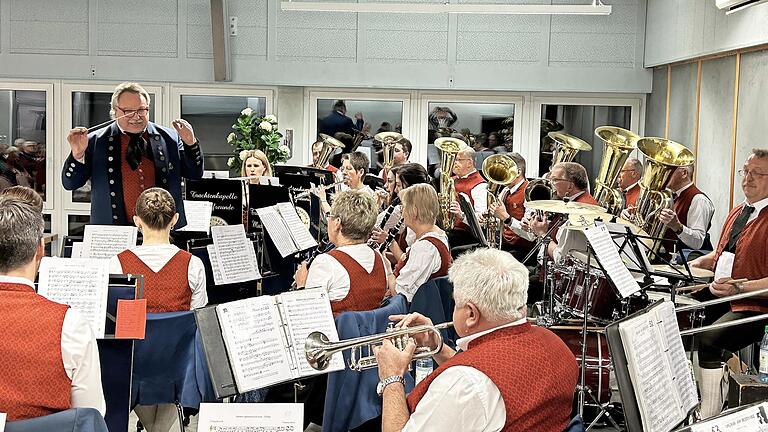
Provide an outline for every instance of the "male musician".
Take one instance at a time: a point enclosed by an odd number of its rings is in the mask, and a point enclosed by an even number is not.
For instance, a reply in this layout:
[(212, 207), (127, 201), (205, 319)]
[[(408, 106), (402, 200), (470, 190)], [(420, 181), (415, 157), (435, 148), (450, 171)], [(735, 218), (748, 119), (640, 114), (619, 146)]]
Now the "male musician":
[(639, 182), (642, 177), (643, 171), (643, 165), (636, 157), (629, 157), (625, 162), (616, 181), (618, 188), (621, 190), (625, 197), (625, 208), (634, 207), (639, 196), (640, 190)]
[[(768, 233), (768, 149), (753, 149), (739, 173), (742, 178), (741, 185), (746, 201), (731, 210), (727, 217), (716, 250), (692, 261), (690, 265), (715, 271), (715, 282), (709, 286), (709, 292), (718, 298), (768, 288), (768, 250), (765, 246)], [(732, 327), (704, 332), (700, 337), (699, 362), (701, 369), (702, 417), (707, 418), (720, 412), (726, 391), (720, 391), (723, 378), (723, 362), (732, 353), (761, 339), (764, 333), (765, 321), (759, 321)], [(768, 302), (765, 295), (730, 302), (730, 311), (721, 316), (715, 323), (723, 323), (768, 312)], [(749, 282), (740, 283), (728, 282), (744, 278)], [(727, 377), (724, 384), (727, 388)]]
[[(693, 165), (677, 168), (672, 174), (668, 183), (668, 189), (672, 191), (674, 199), (674, 209), (663, 209), (660, 214), (659, 220), (668, 227), (668, 233), (678, 240), (678, 246), (696, 250), (701, 249), (712, 250), (712, 245), (709, 239), (708, 232), (714, 212), (714, 206), (710, 199), (693, 184)], [(669, 254), (673, 250), (667, 250)]]
[(334, 104), (331, 113), (320, 120), (319, 127), (319, 132), (334, 137), (337, 132), (345, 133), (353, 136), (355, 129), (362, 130), (364, 123), (363, 114), (359, 112), (355, 114), (355, 121), (346, 116), (347, 108), (344, 100), (337, 100)]
[[(517, 152), (506, 154), (515, 161), (518, 169), (518, 176), (503, 188), (499, 196), (499, 202), (489, 203), (489, 210), (493, 213), (495, 217), (502, 221), (505, 225), (502, 249), (511, 252), (519, 259), (529, 252), (533, 245), (530, 239), (522, 237), (518, 234), (521, 228), (521, 224), (525, 211), (525, 190), (529, 183), (525, 177), (526, 167), (525, 159)], [(513, 228), (518, 230), (518, 232), (514, 232)]]
[[(401, 166), (407, 163), (412, 150), (412, 144), (407, 138), (403, 137), (398, 141), (394, 144), (393, 161), (393, 167)], [(386, 167), (379, 172), (378, 177), (384, 178)]]
[(89, 134), (85, 127), (72, 128), (66, 137), (72, 150), (62, 169), (62, 182), (66, 190), (76, 190), (91, 180), (91, 224), (131, 225), (136, 199), (142, 191), (156, 186), (169, 190), (176, 203), (176, 211), (180, 216), (175, 228), (185, 227), (186, 221), (181, 193), (181, 178), (200, 179), (203, 173), (203, 155), (191, 125), (183, 119), (173, 120), (173, 129), (160, 126), (148, 120), (150, 107), (150, 95), (140, 84), (126, 82), (117, 86), (112, 96), (110, 114), (116, 121), (110, 125)]
[[(382, 431), (454, 430), (459, 431), (562, 431), (569, 421), (578, 372), (574, 356), (560, 338), (546, 328), (530, 326), (526, 318), (528, 270), (508, 253), (492, 249), (480, 249), (460, 255), (448, 272), (454, 287), (455, 308), (453, 314), (453, 325), (460, 338), (456, 345), (463, 350), (459, 353), (445, 345), (433, 358), (441, 366), (416, 386), (406, 399), (402, 382), (417, 346), (411, 339), (402, 352), (386, 339), (376, 353), (380, 378), (379, 393), (383, 397)], [(429, 319), (419, 314), (399, 315), (401, 326), (433, 325)], [(425, 333), (413, 336), (420, 345), (435, 348), (440, 344), (434, 335)]]
[[(457, 195), (462, 194), (469, 200), (477, 216), (485, 213), (487, 209), (487, 183), (475, 167), (475, 150), (471, 147), (467, 147), (457, 153), (453, 164), (454, 186), (458, 199), (462, 199)], [(455, 217), (454, 229), (448, 232), (449, 243), (453, 247), (475, 243), (478, 241), (472, 235), (458, 201), (452, 201), (450, 211)]]
[(385, 260), (379, 252), (366, 245), (376, 220), (377, 210), (375, 202), (371, 195), (358, 190), (346, 190), (338, 193), (334, 198), (328, 217), (328, 235), (330, 242), (336, 246), (335, 250), (316, 256), (308, 270), (305, 262), (301, 265), (294, 276), (297, 287), (323, 287), (328, 291), (334, 314), (348, 311), (373, 310), (379, 306), (386, 293), (388, 276), (392, 273), (389, 262)]
[(65, 305), (50, 301), (37, 294), (33, 284), (40, 261), (44, 255), (42, 235), (44, 225), (42, 214), (29, 203), (13, 197), (3, 196), (0, 200), (0, 270), (0, 325), (4, 331), (0, 342), (0, 355), (3, 365), (0, 369), (0, 412), (6, 412), (10, 421), (43, 416), (76, 407), (92, 407), (104, 414), (106, 407), (102, 389), (98, 349), (90, 326), (78, 312)]
[[(323, 141), (324, 140), (320, 139), (313, 143), (311, 148), (312, 154), (312, 162), (311, 166), (315, 166), (320, 155), (323, 145)], [(334, 173), (339, 169), (333, 166), (333, 165), (327, 164), (324, 168)]]

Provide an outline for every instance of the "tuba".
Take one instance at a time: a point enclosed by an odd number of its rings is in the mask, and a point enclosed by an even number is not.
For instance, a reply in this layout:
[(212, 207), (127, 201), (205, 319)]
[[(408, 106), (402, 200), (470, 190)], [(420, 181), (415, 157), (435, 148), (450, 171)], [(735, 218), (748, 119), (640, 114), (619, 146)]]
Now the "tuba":
[(403, 138), (402, 134), (395, 132), (380, 132), (373, 137), (375, 141), (382, 143), (383, 155), (383, 167), (388, 170), (391, 169), (394, 164), (394, 158), (395, 144)]
[(319, 154), (317, 159), (313, 165), (315, 168), (324, 169), (328, 166), (329, 161), (336, 149), (342, 149), (346, 146), (342, 142), (328, 135), (324, 134), (320, 134), (320, 138), (322, 139), (322, 147)]
[[(483, 161), (482, 168), (482, 172), (488, 183), (488, 203), (489, 207), (492, 202), (498, 202), (498, 191), (501, 186), (508, 184), (518, 177), (518, 168), (513, 159), (506, 155), (500, 154), (496, 154), (490, 156)], [(488, 210), (485, 217), (486, 227), (486, 239), (490, 247), (500, 249), (503, 241), (503, 237), (504, 229), (503, 222), (496, 217)]]
[(435, 139), (435, 147), (441, 151), (441, 162), (440, 167), (441, 171), (439, 200), (442, 223), (442, 229), (448, 231), (453, 229), (454, 219), (450, 212), (451, 203), (456, 200), (456, 194), (454, 186), (454, 181), (451, 177), (454, 162), (457, 155), (460, 151), (467, 147), (466, 143), (459, 139), (448, 137)]
[[(672, 207), (672, 195), (666, 188), (672, 174), (677, 168), (693, 164), (694, 157), (691, 151), (681, 144), (664, 138), (646, 137), (637, 140), (637, 147), (645, 157), (645, 168), (643, 176), (640, 181), (640, 191), (632, 221), (636, 225), (644, 229), (650, 237), (663, 237), (667, 227), (660, 221), (659, 216), (662, 209)], [(658, 253), (662, 240), (653, 240), (652, 251)]]
[[(554, 141), (553, 161), (550, 169), (560, 162), (572, 162), (580, 151), (592, 151), (591, 145), (577, 137), (568, 134), (557, 132), (549, 132), (547, 136)], [(545, 178), (537, 178), (530, 181), (525, 190), (525, 200), (530, 201), (555, 199), (555, 194), (550, 181)]]
[(599, 171), (595, 181), (594, 197), (603, 208), (609, 213), (617, 216), (625, 207), (625, 198), (620, 189), (614, 187), (617, 178), (631, 151), (636, 148), (636, 141), (641, 137), (630, 131), (616, 126), (603, 126), (595, 129), (595, 135), (604, 142), (604, 152)]

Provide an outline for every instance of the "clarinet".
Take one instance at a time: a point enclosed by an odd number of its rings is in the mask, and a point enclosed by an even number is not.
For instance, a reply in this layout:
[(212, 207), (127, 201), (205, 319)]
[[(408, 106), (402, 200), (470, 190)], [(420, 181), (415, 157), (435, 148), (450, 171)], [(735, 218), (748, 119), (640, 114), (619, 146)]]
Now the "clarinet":
[[(334, 243), (322, 241), (318, 246), (307, 255), (306, 262), (307, 270), (315, 258), (320, 255), (328, 252), (335, 248)], [(289, 290), (292, 291), (297, 289), (296, 282), (294, 281), (291, 286)]]
[(400, 231), (404, 223), (404, 218), (401, 217), (397, 224), (391, 228), (388, 232), (387, 238), (383, 244), (379, 246), (379, 252), (383, 253), (387, 250), (394, 240)]
[[(395, 208), (400, 204), (400, 199), (397, 195), (392, 201), (390, 205), (386, 210), (382, 219), (378, 227), (379, 229), (383, 229), (389, 221), (390, 218)], [(376, 242), (369, 240), (367, 245), (373, 249), (377, 248)]]

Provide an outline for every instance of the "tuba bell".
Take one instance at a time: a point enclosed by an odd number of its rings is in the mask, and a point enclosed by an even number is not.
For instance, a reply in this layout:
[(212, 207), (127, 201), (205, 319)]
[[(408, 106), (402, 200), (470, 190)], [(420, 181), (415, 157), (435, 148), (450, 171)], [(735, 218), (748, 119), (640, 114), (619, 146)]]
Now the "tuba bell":
[(400, 141), (403, 137), (400, 133), (394, 132), (380, 132), (374, 136), (374, 140), (382, 144), (383, 154), (383, 165), (386, 170), (391, 169), (394, 164), (394, 158), (395, 144)]
[(451, 176), (453, 169), (453, 165), (457, 155), (460, 151), (467, 147), (467, 144), (462, 140), (450, 137), (443, 137), (435, 140), (435, 147), (441, 151), (441, 162), (440, 167), (441, 171), (439, 200), (442, 224), (441, 228), (447, 231), (453, 229), (454, 219), (450, 212), (451, 203), (456, 200), (456, 194), (454, 185), (454, 181)]
[[(580, 151), (592, 151), (591, 145), (581, 139), (571, 135), (559, 132), (549, 132), (546, 136), (554, 142), (553, 159), (550, 169), (560, 162), (572, 162)], [(555, 194), (550, 181), (544, 178), (539, 178), (531, 180), (525, 190), (525, 197), (526, 201), (546, 200), (555, 199)]]
[[(517, 178), (519, 172), (516, 162), (510, 157), (503, 154), (496, 154), (488, 157), (483, 161), (482, 168), (482, 172), (488, 183), (487, 191), (489, 208), (492, 202), (499, 202), (498, 196), (498, 192), (501, 186), (508, 184)], [(502, 245), (504, 229), (503, 222), (496, 217), (488, 210), (485, 218), (486, 226), (486, 239), (489, 246), (495, 248), (500, 249)]]
[(324, 169), (328, 166), (329, 161), (336, 149), (342, 149), (346, 146), (342, 142), (328, 135), (324, 134), (320, 134), (320, 138), (322, 139), (322, 147), (319, 154), (317, 159), (313, 165), (315, 168)]
[(605, 208), (608, 213), (619, 216), (625, 205), (625, 198), (620, 189), (614, 187), (617, 178), (631, 151), (636, 148), (636, 141), (641, 137), (630, 131), (616, 126), (603, 126), (595, 129), (595, 135), (604, 142), (604, 150), (599, 172), (596, 178), (594, 196), (600, 205)]

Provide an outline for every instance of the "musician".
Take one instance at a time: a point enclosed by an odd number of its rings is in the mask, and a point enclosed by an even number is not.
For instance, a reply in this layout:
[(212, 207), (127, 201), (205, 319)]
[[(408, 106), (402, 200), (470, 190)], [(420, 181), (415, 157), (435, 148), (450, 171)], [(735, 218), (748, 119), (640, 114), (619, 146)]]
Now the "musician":
[(640, 193), (640, 187), (639, 183), (644, 171), (642, 163), (635, 157), (629, 157), (625, 162), (616, 180), (617, 186), (622, 192), (625, 198), (625, 208), (635, 207), (638, 198)]
[(3, 195), (0, 199), (0, 270), (0, 325), (4, 331), (0, 344), (0, 358), (4, 364), (0, 371), (0, 412), (7, 413), (9, 421), (38, 417), (78, 407), (92, 407), (104, 414), (106, 409), (101, 380), (99, 356), (96, 341), (89, 324), (79, 312), (64, 305), (50, 301), (37, 294), (33, 284), (40, 261), (44, 255), (42, 237), (44, 222), (40, 211), (25, 201)]
[[(714, 206), (710, 199), (693, 184), (693, 165), (678, 167), (671, 175), (667, 186), (672, 192), (674, 203), (674, 209), (663, 209), (660, 214), (659, 220), (667, 226), (669, 234), (675, 233), (671, 236), (679, 240), (678, 249), (682, 247), (696, 250), (700, 249), (713, 250), (712, 245), (709, 239), (708, 232), (714, 212)], [(667, 248), (667, 252), (673, 252)]]
[(44, 205), (44, 202), (41, 196), (32, 188), (24, 186), (12, 186), (0, 191), (0, 196), (12, 198), (26, 203), (30, 205), (38, 211), (42, 213)]
[(316, 256), (308, 270), (305, 262), (300, 266), (294, 277), (297, 288), (310, 287), (323, 287), (328, 291), (334, 314), (350, 311), (373, 310), (379, 306), (387, 291), (387, 279), (391, 273), (390, 265), (379, 252), (374, 250), (367, 245), (377, 214), (375, 201), (371, 195), (358, 190), (346, 190), (335, 195), (328, 217), (328, 235), (330, 242), (337, 246), (333, 251)]
[[(468, 200), (477, 215), (483, 215), (487, 209), (487, 183), (475, 167), (475, 150), (469, 146), (457, 153), (453, 166), (454, 185), (457, 196), (462, 193)], [(452, 201), (450, 211), (455, 218), (454, 228), (448, 234), (450, 243), (452, 247), (477, 243), (468, 226), (458, 201)]]
[[(312, 152), (312, 164), (309, 166), (314, 166), (316, 165), (322, 149), (323, 147), (323, 141), (324, 140), (320, 139), (313, 143), (311, 148)], [(324, 169), (328, 170), (335, 173), (339, 170), (335, 166), (328, 164)]]
[[(394, 142), (393, 163), (393, 167), (401, 166), (407, 163), (412, 150), (412, 143), (406, 138), (404, 137), (395, 143)], [(384, 168), (379, 172), (378, 177), (385, 178), (384, 174), (388, 170)]]
[(400, 293), (405, 295), (410, 303), (419, 286), (432, 279), (447, 275), (452, 261), (446, 233), (435, 225), (439, 210), (439, 204), (437, 194), (434, 188), (428, 184), (423, 183), (408, 187), (399, 193), (402, 203), (402, 216), (405, 224), (414, 234), (415, 240), (408, 249), (403, 259), (399, 261), (390, 279), (390, 289), (393, 295)]
[(320, 120), (319, 125), (319, 132), (334, 137), (336, 133), (342, 132), (353, 136), (356, 130), (362, 130), (364, 123), (363, 114), (359, 112), (354, 115), (355, 121), (346, 116), (347, 108), (344, 100), (337, 100), (334, 104), (331, 112), (325, 117)]
[(514, 152), (506, 154), (516, 162), (518, 170), (518, 176), (513, 179), (510, 183), (504, 186), (499, 196), (499, 202), (494, 202), (489, 205), (489, 210), (497, 218), (503, 222), (505, 226), (502, 249), (513, 253), (518, 259), (522, 259), (533, 247), (533, 243), (526, 237), (521, 237), (520, 232), (522, 227), (521, 222), (525, 213), (525, 191), (529, 183), (526, 178), (526, 164), (525, 159), (518, 153)]
[[(754, 149), (739, 172), (745, 201), (731, 210), (726, 219), (719, 241), (715, 250), (690, 262), (692, 266), (708, 269), (715, 272), (715, 282), (710, 284), (709, 292), (718, 298), (768, 288), (768, 250), (765, 246), (768, 235), (768, 155), (768, 149)], [(701, 369), (702, 417), (706, 418), (720, 412), (726, 391), (721, 391), (720, 385), (723, 380), (723, 363), (731, 353), (760, 340), (764, 334), (765, 322), (760, 321), (727, 328), (707, 331), (700, 335), (699, 362)], [(730, 310), (714, 322), (721, 323), (768, 312), (768, 302), (765, 295), (730, 302)], [(749, 279), (744, 283), (733, 283), (728, 281), (743, 278)]]
[[(375, 193), (371, 188), (363, 183), (366, 174), (369, 166), (369, 159), (363, 152), (354, 152), (352, 153), (346, 153), (342, 155), (342, 165), (337, 175), (342, 174), (344, 181), (341, 190), (358, 190), (368, 194), (375, 198)], [(318, 198), (323, 212), (328, 213), (331, 207), (328, 201), (326, 191), (322, 188), (316, 187), (311, 190)]]
[(272, 177), (272, 170), (266, 154), (260, 150), (256, 149), (254, 150), (246, 150), (245, 157), (241, 169), (240, 175), (243, 177), (250, 177), (250, 184), (259, 184), (259, 178), (262, 176)]
[(175, 210), (175, 202), (168, 192), (160, 188), (150, 188), (140, 194), (135, 205), (134, 223), (143, 234), (143, 244), (124, 251), (110, 260), (110, 272), (114, 274), (143, 274), (145, 283), (145, 297), (147, 301), (147, 311), (152, 313), (182, 311), (200, 308), (207, 304), (206, 279), (204, 266), (201, 259), (181, 249), (170, 243), (170, 232), (179, 217)]
[(67, 137), (71, 150), (62, 170), (62, 180), (65, 190), (76, 190), (92, 180), (90, 220), (91, 224), (106, 224), (127, 225), (132, 221), (134, 205), (139, 194), (144, 190), (157, 186), (168, 190), (177, 204), (176, 212), (180, 215), (177, 228), (185, 226), (186, 221), (181, 193), (181, 178), (200, 179), (203, 173), (203, 155), (191, 125), (183, 119), (173, 120), (173, 129), (163, 127), (149, 121), (150, 99), (148, 92), (138, 84), (125, 82), (117, 86), (112, 96), (110, 115), (117, 120), (112, 124), (89, 134), (86, 128), (78, 127), (70, 130)]
[[(463, 350), (459, 353), (445, 345), (433, 358), (441, 366), (416, 386), (406, 399), (401, 378), (408, 371), (416, 346), (411, 339), (402, 352), (388, 340), (375, 349), (381, 381), (379, 387), (383, 398), (382, 431), (452, 430), (461, 431), (518, 431), (561, 432), (569, 422), (578, 370), (574, 356), (561, 339), (546, 328), (530, 326), (526, 318), (528, 270), (508, 253), (492, 249), (480, 249), (460, 255), (448, 271), (454, 288), (455, 308), (453, 314), (453, 325), (460, 338), (456, 345)], [(403, 326), (432, 325), (429, 319), (418, 313), (395, 317)], [(420, 345), (436, 348), (439, 342), (434, 335), (423, 333), (414, 337)]]

